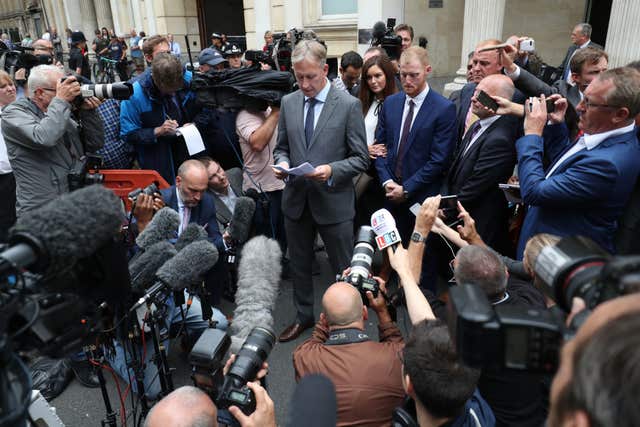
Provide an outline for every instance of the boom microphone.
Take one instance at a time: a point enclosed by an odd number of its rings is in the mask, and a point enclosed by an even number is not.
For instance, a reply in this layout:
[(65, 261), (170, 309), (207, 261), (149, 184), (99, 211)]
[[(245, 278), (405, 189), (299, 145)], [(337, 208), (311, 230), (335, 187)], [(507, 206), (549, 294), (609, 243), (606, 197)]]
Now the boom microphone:
[(14, 268), (20, 269), (24, 268), (49, 276), (66, 270), (78, 260), (90, 256), (117, 235), (124, 218), (120, 201), (112, 191), (100, 185), (93, 185), (61, 196), (39, 208), (20, 216), (11, 231), (9, 240), (11, 247), (0, 254), (0, 277)]
[(379, 250), (392, 246), (395, 251), (395, 245), (401, 243), (401, 237), (397, 229), (395, 220), (391, 213), (386, 209), (380, 209), (372, 214), (371, 219), (371, 226), (376, 234), (376, 243)]
[(147, 249), (129, 262), (129, 270), (132, 288), (135, 290), (143, 291), (155, 282), (155, 276), (158, 269), (166, 263), (170, 259), (177, 254), (176, 248), (168, 241), (164, 240), (148, 247)]
[(202, 240), (208, 240), (208, 235), (204, 227), (201, 226), (196, 223), (189, 223), (183, 230), (177, 240), (175, 244), (175, 249), (179, 251), (191, 243)]
[(157, 212), (153, 217), (151, 221), (144, 230), (140, 233), (136, 239), (136, 244), (140, 247), (145, 249), (158, 242), (171, 239), (177, 237), (177, 231), (181, 221), (179, 213), (170, 207), (164, 207)]
[(374, 24), (372, 31), (372, 35), (373, 39), (380, 39), (384, 37), (386, 32), (387, 27), (386, 26), (384, 22), (380, 21), (379, 21)]
[(255, 201), (249, 197), (242, 196), (237, 198), (233, 215), (228, 230), (232, 240), (237, 245), (241, 245), (248, 240), (256, 207)]
[(229, 333), (232, 339), (231, 351), (237, 353), (246, 338), (254, 327), (261, 327), (273, 330), (273, 318), (272, 313), (276, 302), (282, 269), (281, 262), (282, 253), (280, 246), (276, 240), (261, 236), (256, 236), (247, 242), (242, 249), (238, 270), (237, 291), (235, 295), (236, 308), (234, 312), (234, 319), (230, 326)]
[(198, 280), (209, 270), (215, 265), (218, 260), (218, 252), (216, 247), (208, 241), (197, 241), (188, 245), (180, 251), (172, 258), (165, 262), (156, 273), (157, 282), (146, 291), (144, 296), (140, 298), (131, 310), (132, 312), (152, 299), (161, 291), (166, 288), (175, 291), (180, 291), (194, 282)]

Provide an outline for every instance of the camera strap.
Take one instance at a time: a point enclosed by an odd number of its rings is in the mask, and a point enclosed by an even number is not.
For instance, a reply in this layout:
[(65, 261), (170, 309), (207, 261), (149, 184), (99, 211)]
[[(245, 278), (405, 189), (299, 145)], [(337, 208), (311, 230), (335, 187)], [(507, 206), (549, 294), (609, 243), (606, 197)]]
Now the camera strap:
[(353, 328), (346, 328), (332, 331), (329, 335), (328, 339), (325, 341), (325, 345), (338, 345), (356, 343), (370, 341), (369, 336), (363, 331), (359, 329)]

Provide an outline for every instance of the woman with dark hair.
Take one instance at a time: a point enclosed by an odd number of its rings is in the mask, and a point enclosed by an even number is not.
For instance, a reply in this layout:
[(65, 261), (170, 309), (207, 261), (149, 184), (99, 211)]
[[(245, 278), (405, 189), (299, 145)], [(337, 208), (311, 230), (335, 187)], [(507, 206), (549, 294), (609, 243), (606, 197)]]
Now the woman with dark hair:
[(363, 225), (369, 225), (371, 214), (384, 205), (384, 196), (373, 161), (379, 156), (386, 157), (386, 145), (382, 143), (378, 144), (375, 140), (375, 133), (378, 121), (378, 114), (385, 98), (397, 92), (393, 65), (386, 54), (380, 54), (365, 60), (362, 71), (362, 81), (360, 85), (359, 98), (361, 102), (365, 119), (366, 134), (369, 153), (372, 163), (369, 170), (359, 175), (355, 180), (356, 198), (356, 217), (354, 223), (356, 227)]
[(370, 58), (364, 63), (362, 71), (362, 79), (365, 81), (360, 86), (359, 98), (362, 104), (363, 112), (365, 116), (365, 121), (367, 141), (370, 157), (373, 159), (381, 155), (386, 155), (386, 148), (384, 144), (375, 144), (375, 132), (377, 125), (379, 111), (385, 98), (397, 92), (393, 66), (387, 55), (377, 55)]

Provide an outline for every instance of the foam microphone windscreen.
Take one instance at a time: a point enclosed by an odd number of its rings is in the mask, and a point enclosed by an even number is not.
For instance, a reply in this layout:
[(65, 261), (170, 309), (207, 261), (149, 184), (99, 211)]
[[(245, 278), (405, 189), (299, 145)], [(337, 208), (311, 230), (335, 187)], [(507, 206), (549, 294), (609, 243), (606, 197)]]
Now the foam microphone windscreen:
[(296, 387), (291, 401), (287, 427), (295, 427), (303, 424), (307, 427), (335, 427), (337, 422), (337, 402), (335, 388), (331, 380), (324, 376), (319, 374), (311, 374), (302, 378)]
[(162, 265), (178, 253), (176, 249), (169, 241), (164, 240), (148, 247), (144, 252), (138, 253), (136, 257), (129, 262), (129, 271), (131, 279), (131, 285), (134, 290), (142, 291), (155, 283), (155, 274)]
[(39, 208), (21, 215), (11, 231), (10, 240), (12, 244), (24, 243), (41, 247), (48, 261), (42, 264), (47, 266), (45, 271), (40, 271), (46, 275), (68, 269), (76, 260), (90, 256), (119, 233), (124, 217), (120, 199), (110, 190), (100, 185), (92, 185), (61, 196)]
[(256, 236), (248, 241), (244, 246), (241, 253), (238, 270), (237, 290), (235, 296), (236, 309), (234, 311), (234, 320), (230, 326), (229, 333), (232, 337), (232, 343), (231, 350), (237, 352), (247, 336), (257, 326), (273, 329), (273, 312), (277, 298), (282, 269), (281, 263), (282, 253), (280, 246), (276, 240), (261, 236)]
[(248, 197), (243, 196), (237, 198), (232, 218), (229, 227), (229, 233), (232, 240), (238, 244), (241, 244), (247, 241), (250, 233), (256, 206), (256, 204), (254, 200)]
[(379, 21), (374, 24), (372, 31), (372, 35), (374, 39), (378, 39), (383, 38), (386, 32), (386, 26), (384, 22), (380, 21)]
[(206, 229), (196, 223), (189, 223), (183, 230), (177, 240), (175, 244), (175, 248), (178, 252), (192, 242), (203, 240), (207, 240), (208, 236)]
[(164, 240), (168, 240), (176, 237), (179, 226), (181, 221), (178, 212), (169, 207), (164, 207), (157, 212), (153, 217), (151, 221), (144, 230), (140, 233), (136, 239), (136, 244), (142, 248), (147, 248), (154, 244)]
[(210, 270), (217, 262), (219, 256), (217, 248), (211, 243), (205, 240), (191, 243), (185, 247), (163, 265), (161, 266), (156, 275), (158, 279), (174, 290), (180, 290), (202, 278), (206, 272)]

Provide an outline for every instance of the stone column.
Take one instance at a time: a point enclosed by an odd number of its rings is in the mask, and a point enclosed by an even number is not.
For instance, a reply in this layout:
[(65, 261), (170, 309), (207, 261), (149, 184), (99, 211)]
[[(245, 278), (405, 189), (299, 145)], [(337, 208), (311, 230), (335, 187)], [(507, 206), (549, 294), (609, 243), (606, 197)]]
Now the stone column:
[(605, 49), (609, 56), (609, 69), (625, 65), (640, 58), (640, 44), (637, 43), (640, 39), (640, 27), (638, 24), (640, 21), (640, 2), (637, 0), (613, 0), (612, 4)]
[(109, 28), (113, 28), (113, 22), (111, 6), (109, 0), (94, 0), (95, 12), (96, 19), (97, 23), (97, 28), (101, 28), (104, 27)]
[(81, 21), (73, 24), (79, 29), (82, 30), (88, 42), (89, 46), (94, 37), (94, 32), (97, 27), (97, 23), (95, 9), (93, 0), (80, 0), (80, 7)]
[(146, 35), (152, 35), (157, 34), (157, 29), (156, 20), (157, 20), (154, 8), (153, 1), (151, 0), (145, 0), (146, 11), (147, 25), (148, 30)]
[[(82, 30), (82, 19), (81, 8), (80, 4), (81, 0), (64, 0), (64, 8), (66, 17), (66, 21), (69, 28), (73, 31)], [(64, 28), (58, 30), (59, 34), (66, 38), (66, 34), (64, 32)], [(89, 36), (91, 36), (92, 32)]]
[(498, 39), (502, 39), (503, 24), (505, 11), (505, 0), (465, 0), (463, 39), (461, 57), (461, 64), (456, 77), (452, 83), (448, 83), (445, 87), (444, 93), (446, 97), (452, 92), (461, 88), (466, 84), (466, 68), (468, 61), (468, 53), (474, 49), (477, 43), (483, 40), (493, 38)]

